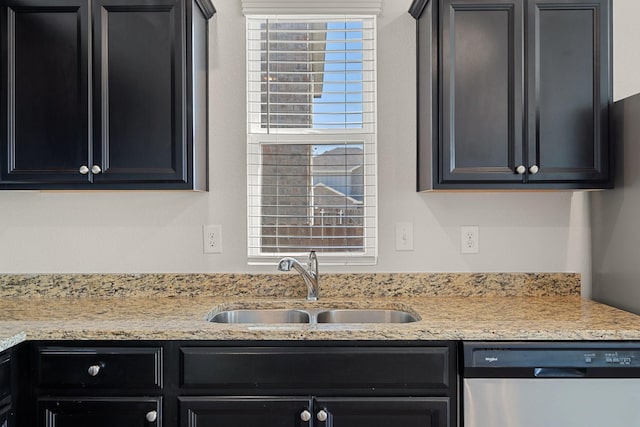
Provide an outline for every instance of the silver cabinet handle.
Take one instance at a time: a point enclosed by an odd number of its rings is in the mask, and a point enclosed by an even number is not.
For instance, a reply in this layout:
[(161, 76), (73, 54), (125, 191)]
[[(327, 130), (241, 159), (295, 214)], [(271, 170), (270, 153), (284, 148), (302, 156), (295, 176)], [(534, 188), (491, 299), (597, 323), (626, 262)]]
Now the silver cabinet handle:
[(149, 422), (155, 422), (157, 418), (157, 411), (149, 411), (146, 415), (146, 420)]
[(91, 169), (91, 172), (94, 174), (100, 174), (102, 171), (99, 165), (93, 165)]
[(91, 365), (88, 369), (88, 373), (89, 375), (94, 377), (98, 375), (101, 369), (101, 366), (99, 365)]
[(311, 413), (307, 410), (303, 410), (300, 415), (300, 419), (305, 422), (306, 422), (310, 421), (311, 417)]
[(317, 414), (316, 418), (317, 416), (318, 421), (323, 422), (327, 420), (328, 416), (326, 411), (322, 410), (320, 410)]
[(534, 174), (538, 173), (539, 169), (540, 168), (536, 165), (532, 165), (531, 167), (530, 165), (529, 172), (530, 174)]
[(82, 165), (79, 169), (79, 173), (83, 175), (85, 175), (89, 173), (89, 169), (86, 165)]
[(523, 175), (526, 171), (526, 169), (524, 165), (518, 165), (515, 170), (517, 174)]

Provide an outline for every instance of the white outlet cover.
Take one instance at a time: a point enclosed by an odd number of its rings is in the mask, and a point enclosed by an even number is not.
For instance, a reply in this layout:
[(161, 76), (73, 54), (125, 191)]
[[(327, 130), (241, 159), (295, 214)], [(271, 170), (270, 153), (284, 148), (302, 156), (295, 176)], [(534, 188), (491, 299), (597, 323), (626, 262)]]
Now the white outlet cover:
[(203, 249), (204, 253), (222, 253), (222, 229), (221, 225), (217, 224), (215, 225), (207, 225), (203, 226)]
[(460, 254), (475, 254), (479, 253), (479, 226), (460, 226)]

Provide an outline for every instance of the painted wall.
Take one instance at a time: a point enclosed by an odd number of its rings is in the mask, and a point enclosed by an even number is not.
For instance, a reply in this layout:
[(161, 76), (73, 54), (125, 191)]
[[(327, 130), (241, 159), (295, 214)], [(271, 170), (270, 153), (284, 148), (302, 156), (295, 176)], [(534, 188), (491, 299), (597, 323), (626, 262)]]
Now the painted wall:
[[(244, 20), (239, 0), (215, 0), (217, 14), (210, 23), (210, 99), (211, 188), (209, 193), (121, 192), (0, 192), (0, 272), (272, 272), (276, 266), (246, 266), (245, 68)], [(588, 287), (590, 272), (588, 196), (584, 193), (563, 192), (418, 194), (414, 191), (416, 171), (415, 104), (415, 22), (407, 12), (411, 1), (383, 0), (383, 11), (379, 21), (379, 261), (377, 266), (353, 268), (321, 266), (323, 271), (470, 271), (583, 272)], [(480, 253), (476, 255), (461, 255), (459, 249), (459, 228), (463, 225), (479, 225)], [(202, 250), (202, 228), (203, 224), (221, 224), (223, 253), (205, 255)], [(413, 222), (415, 251), (398, 253), (394, 249), (394, 230), (396, 222)], [(628, 41), (630, 51), (638, 30), (630, 26), (624, 29), (634, 36), (616, 30), (616, 36)], [(632, 70), (620, 71), (615, 77), (627, 82), (636, 79), (637, 66)], [(636, 9), (635, 0), (617, 1), (621, 9)], [(628, 19), (632, 13), (620, 12)], [(630, 83), (623, 90), (633, 90)]]

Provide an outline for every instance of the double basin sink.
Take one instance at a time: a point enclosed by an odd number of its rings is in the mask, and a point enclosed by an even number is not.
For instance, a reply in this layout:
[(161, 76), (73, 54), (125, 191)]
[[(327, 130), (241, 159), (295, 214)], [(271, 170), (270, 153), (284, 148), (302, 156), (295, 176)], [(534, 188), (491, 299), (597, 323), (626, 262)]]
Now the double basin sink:
[(239, 324), (362, 324), (366, 323), (389, 324), (400, 324), (418, 321), (419, 317), (406, 311), (398, 309), (341, 308), (316, 308), (312, 309), (302, 308), (239, 308), (241, 309), (213, 310), (207, 317), (208, 321), (216, 323)]

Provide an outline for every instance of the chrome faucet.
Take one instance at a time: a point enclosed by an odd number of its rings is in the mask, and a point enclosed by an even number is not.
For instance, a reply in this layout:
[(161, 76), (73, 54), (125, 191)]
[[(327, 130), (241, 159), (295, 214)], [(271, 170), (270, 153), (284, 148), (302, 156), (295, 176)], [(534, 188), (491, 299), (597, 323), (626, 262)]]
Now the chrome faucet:
[(288, 257), (283, 258), (278, 262), (278, 271), (289, 271), (293, 268), (302, 276), (307, 286), (308, 291), (307, 300), (312, 301), (316, 301), (319, 296), (319, 286), (318, 263), (315, 251), (311, 251), (309, 255), (307, 267), (306, 269), (301, 263), (294, 258)]

